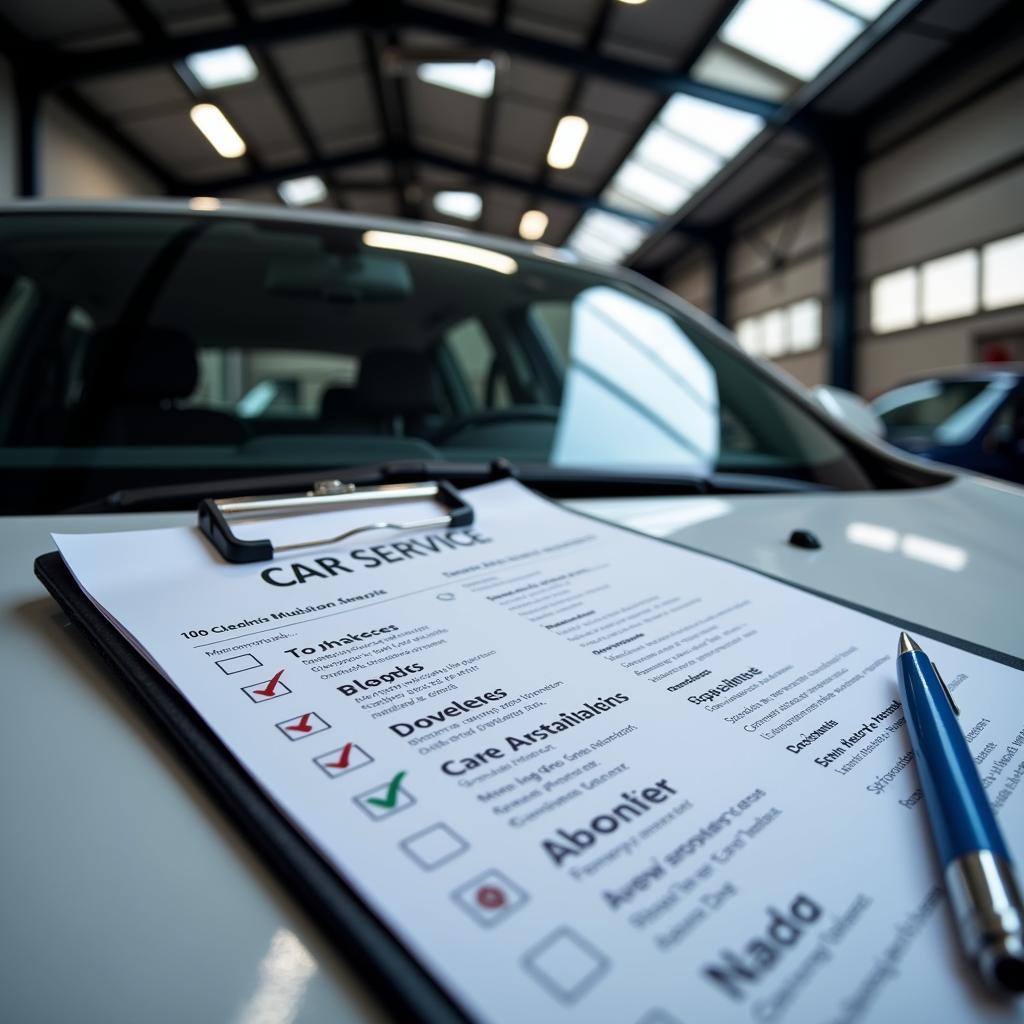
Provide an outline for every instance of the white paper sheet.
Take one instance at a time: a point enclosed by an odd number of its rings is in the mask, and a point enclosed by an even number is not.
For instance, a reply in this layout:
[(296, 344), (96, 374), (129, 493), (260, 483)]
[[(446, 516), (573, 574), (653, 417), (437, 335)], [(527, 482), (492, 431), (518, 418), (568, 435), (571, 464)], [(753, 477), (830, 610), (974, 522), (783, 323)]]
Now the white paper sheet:
[[(956, 947), (895, 687), (896, 628), (740, 568), (573, 515), (506, 481), (467, 491), (478, 517), (467, 531), (369, 534), (343, 546), (244, 567), (224, 564), (194, 528), (54, 537), (81, 586), (174, 683), (279, 806), (472, 1015), (487, 1022), (619, 1022), (1002, 1020), (1015, 1012), (985, 995)], [(921, 637), (957, 698), (966, 732), (1011, 848), (1024, 847), (1024, 708), (1020, 672)], [(274, 523), (278, 543), (363, 522), (365, 510)]]

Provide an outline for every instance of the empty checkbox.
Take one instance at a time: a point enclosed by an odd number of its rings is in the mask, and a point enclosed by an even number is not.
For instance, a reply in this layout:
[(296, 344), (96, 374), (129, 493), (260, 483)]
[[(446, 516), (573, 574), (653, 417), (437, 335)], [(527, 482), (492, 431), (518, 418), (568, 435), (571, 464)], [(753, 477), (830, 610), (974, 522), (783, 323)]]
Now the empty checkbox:
[(446, 824), (437, 823), (402, 840), (399, 845), (408, 856), (421, 868), (428, 871), (433, 870), (453, 860), (469, 848), (469, 844)]
[(219, 660), (215, 662), (223, 673), (230, 675), (262, 666), (262, 663), (253, 654), (245, 654)]
[(525, 971), (554, 997), (564, 1003), (573, 1003), (583, 996), (611, 968), (609, 959), (572, 929), (564, 926), (557, 929), (523, 955), (521, 962)]

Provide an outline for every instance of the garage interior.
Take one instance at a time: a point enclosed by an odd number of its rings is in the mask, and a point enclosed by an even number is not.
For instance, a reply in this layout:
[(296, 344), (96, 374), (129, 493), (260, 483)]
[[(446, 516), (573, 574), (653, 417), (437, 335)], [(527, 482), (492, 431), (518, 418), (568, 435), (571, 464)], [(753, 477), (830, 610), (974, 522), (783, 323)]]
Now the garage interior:
[[(653, 0), (351, 0), (347, 3), (279, 0), (4, 0), (0, 22), (0, 197), (183, 197), (199, 209), (232, 199), (414, 218), (573, 249), (587, 258), (623, 264), (662, 284), (735, 330), (742, 346), (812, 386), (829, 383), (872, 397), (919, 371), (995, 359), (1024, 359), (1024, 21), (1008, 0), (693, 0), (684, 4)], [(221, 155), (201, 131), (203, 115), (226, 121), (231, 135)]]

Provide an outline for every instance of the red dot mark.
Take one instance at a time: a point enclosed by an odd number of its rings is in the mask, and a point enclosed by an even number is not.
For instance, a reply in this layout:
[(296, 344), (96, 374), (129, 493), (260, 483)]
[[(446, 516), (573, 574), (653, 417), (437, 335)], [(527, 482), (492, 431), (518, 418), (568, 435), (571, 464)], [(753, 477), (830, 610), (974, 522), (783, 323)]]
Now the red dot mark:
[(495, 909), (499, 908), (505, 904), (506, 900), (505, 893), (499, 888), (494, 886), (486, 885), (480, 888), (476, 894), (477, 902), (483, 907), (489, 909)]

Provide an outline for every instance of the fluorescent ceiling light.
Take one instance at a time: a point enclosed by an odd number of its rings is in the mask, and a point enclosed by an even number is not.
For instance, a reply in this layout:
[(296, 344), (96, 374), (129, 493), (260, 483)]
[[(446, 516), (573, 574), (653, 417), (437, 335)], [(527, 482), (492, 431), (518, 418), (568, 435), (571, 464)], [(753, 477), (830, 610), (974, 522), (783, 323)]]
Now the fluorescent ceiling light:
[(424, 82), (476, 97), (486, 98), (492, 96), (495, 79), (495, 63), (489, 59), (481, 59), (474, 62), (429, 62), (419, 64), (416, 71), (417, 78)]
[(688, 183), (677, 180), (673, 181), (631, 160), (627, 160), (620, 168), (612, 180), (613, 187), (619, 191), (636, 199), (661, 214), (670, 214), (677, 210), (693, 192), (693, 188)]
[(547, 163), (554, 169), (568, 169), (574, 165), (589, 129), (589, 124), (584, 118), (568, 114), (560, 119), (554, 132), (547, 156)]
[(619, 0), (619, 2), (629, 5), (640, 5), (646, 2), (646, 0)]
[(821, 0), (742, 0), (720, 29), (719, 37), (722, 41), (803, 81), (811, 80), (864, 29), (863, 20)]
[(248, 49), (242, 45), (233, 45), (227, 47), (195, 53), (185, 57), (184, 63), (199, 84), (205, 89), (215, 89), (253, 81), (258, 77), (258, 69)]
[(544, 235), (550, 219), (543, 211), (532, 209), (524, 212), (519, 225), (519, 234), (523, 239), (531, 241), (539, 240)]
[(731, 157), (764, 128), (764, 120), (757, 115), (686, 95), (676, 93), (666, 104), (658, 118), (662, 125), (725, 158)]
[(724, 162), (719, 156), (691, 143), (660, 125), (654, 124), (647, 130), (634, 150), (632, 156), (663, 171), (667, 176), (686, 181), (693, 185), (701, 184), (713, 176)]
[(208, 103), (194, 105), (190, 112), (191, 120), (207, 139), (220, 156), (230, 159), (240, 157), (247, 151), (243, 140), (218, 107)]
[(433, 206), (436, 211), (447, 216), (468, 221), (475, 221), (480, 217), (482, 210), (482, 198), (478, 193), (467, 191), (442, 191), (435, 194), (433, 198)]
[(518, 264), (512, 257), (477, 246), (430, 237), (375, 230), (367, 230), (362, 237), (363, 244), (369, 247), (437, 257), (465, 263), (507, 275), (518, 272)]
[(285, 203), (292, 206), (305, 206), (321, 202), (327, 198), (327, 188), (323, 180), (319, 176), (311, 175), (283, 181), (277, 186), (278, 194)]
[(214, 211), (220, 209), (221, 204), (218, 198), (206, 196), (197, 196), (191, 198), (188, 204), (190, 209), (198, 211)]

